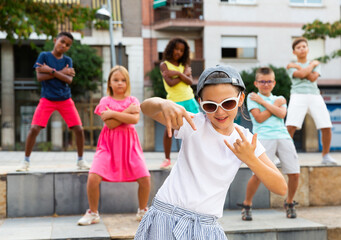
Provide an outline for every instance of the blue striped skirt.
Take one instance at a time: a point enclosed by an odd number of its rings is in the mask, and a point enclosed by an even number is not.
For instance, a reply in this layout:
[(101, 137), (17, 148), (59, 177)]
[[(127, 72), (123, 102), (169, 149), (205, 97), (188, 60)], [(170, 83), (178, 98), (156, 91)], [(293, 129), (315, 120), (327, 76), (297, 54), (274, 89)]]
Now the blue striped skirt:
[(217, 217), (210, 215), (201, 214), (163, 202), (154, 198), (153, 203), (143, 218), (139, 226), (134, 239), (137, 240), (193, 240), (191, 239), (200, 240), (228, 240), (221, 226), (217, 222)]

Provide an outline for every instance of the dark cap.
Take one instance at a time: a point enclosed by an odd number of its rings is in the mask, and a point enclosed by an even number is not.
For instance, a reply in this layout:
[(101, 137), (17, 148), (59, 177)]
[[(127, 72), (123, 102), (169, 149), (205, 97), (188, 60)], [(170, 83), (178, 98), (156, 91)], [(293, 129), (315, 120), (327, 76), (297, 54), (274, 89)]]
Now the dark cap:
[[(218, 66), (208, 68), (203, 71), (199, 78), (197, 86), (197, 95), (198, 95), (205, 85), (211, 85), (225, 83), (229, 83), (235, 86), (238, 86), (245, 90), (245, 86), (240, 75), (235, 69), (230, 66), (226, 65), (224, 66), (216, 65)], [(230, 77), (222, 78), (217, 78), (207, 79), (208, 76), (215, 72), (221, 72), (225, 73)]]

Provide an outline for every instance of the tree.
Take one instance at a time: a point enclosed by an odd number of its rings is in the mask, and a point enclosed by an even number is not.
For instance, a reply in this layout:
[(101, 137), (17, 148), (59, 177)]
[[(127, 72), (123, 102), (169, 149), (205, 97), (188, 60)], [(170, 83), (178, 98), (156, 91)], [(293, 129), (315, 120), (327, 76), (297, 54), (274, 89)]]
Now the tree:
[[(324, 23), (319, 20), (316, 20), (312, 23), (308, 23), (301, 28), (305, 31), (304, 32), (303, 36), (307, 38), (308, 39), (320, 39), (318, 38), (325, 39), (326, 37), (335, 38), (340, 37), (341, 35), (341, 20), (337, 21), (333, 23), (327, 23), (329, 22)], [(325, 63), (334, 58), (339, 57), (341, 56), (341, 49), (335, 51), (328, 55), (322, 56), (318, 59), (320, 61)]]
[[(71, 47), (66, 55), (72, 58), (73, 62), (73, 66), (75, 70), (76, 74), (70, 86), (71, 90), (73, 96), (85, 96), (86, 91), (96, 91), (98, 86), (100, 82), (102, 72), (101, 68), (102, 64), (102, 59), (96, 54), (96, 50), (87, 45), (81, 45), (78, 41), (74, 41)], [(39, 51), (51, 51), (54, 45), (52, 41), (46, 41), (45, 46)]]
[(67, 4), (43, 3), (42, 1), (24, 0), (0, 0), (0, 31), (3, 31), (7, 33), (6, 39), (10, 40), (13, 44), (16, 39), (20, 41), (29, 39), (30, 35), (34, 32), (38, 35), (44, 34), (49, 37), (58, 35), (58, 25), (69, 21), (72, 25), (73, 31), (79, 31), (85, 28), (86, 26), (91, 27), (91, 23), (95, 18), (95, 9), (93, 9), (74, 4)]
[(165, 90), (163, 80), (159, 66), (156, 66), (149, 72), (147, 74), (151, 80), (154, 94), (154, 96), (164, 98), (166, 98), (167, 94)]

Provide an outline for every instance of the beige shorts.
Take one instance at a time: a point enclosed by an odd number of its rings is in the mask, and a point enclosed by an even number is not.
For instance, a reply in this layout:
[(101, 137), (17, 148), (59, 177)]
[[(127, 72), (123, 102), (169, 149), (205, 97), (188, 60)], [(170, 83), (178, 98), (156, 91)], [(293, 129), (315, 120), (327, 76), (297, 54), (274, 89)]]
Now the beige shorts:
[(294, 126), (298, 128), (296, 129), (301, 129), (304, 119), (307, 113), (310, 113), (315, 123), (317, 129), (327, 128), (331, 128), (332, 124), (330, 119), (330, 115), (328, 111), (325, 103), (321, 95), (309, 94), (291, 94), (288, 109), (286, 121), (286, 126)]
[(283, 174), (293, 174), (300, 173), (300, 167), (298, 158), (296, 150), (293, 142), (292, 139), (259, 139), (259, 140), (266, 150), (266, 153), (270, 160), (272, 160), (274, 163), (277, 156), (279, 160), (280, 161)]

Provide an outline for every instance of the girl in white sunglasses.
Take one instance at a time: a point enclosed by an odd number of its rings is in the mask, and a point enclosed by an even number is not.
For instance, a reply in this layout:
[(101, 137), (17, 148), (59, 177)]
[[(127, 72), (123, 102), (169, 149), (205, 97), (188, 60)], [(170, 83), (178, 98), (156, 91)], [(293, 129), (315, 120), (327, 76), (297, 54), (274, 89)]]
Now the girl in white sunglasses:
[(226, 194), (239, 168), (244, 161), (269, 190), (277, 194), (284, 195), (287, 189), (287, 185), (282, 175), (266, 155), (263, 147), (257, 140), (257, 136), (252, 134), (246, 129), (233, 123), (239, 109), (242, 105), (245, 97), (244, 92), (245, 86), (238, 72), (230, 66), (219, 66), (207, 69), (201, 74), (197, 87), (200, 105), (205, 113), (200, 113), (193, 115), (185, 111), (185, 109), (171, 101), (159, 98), (151, 98), (146, 100), (140, 105), (144, 114), (165, 125), (170, 136), (175, 128), (174, 136), (182, 140), (182, 144), (177, 161), (170, 174), (157, 193), (152, 205), (142, 220), (134, 239), (200, 239), (205, 240), (210, 239), (227, 240), (223, 230), (216, 220), (222, 216)]

